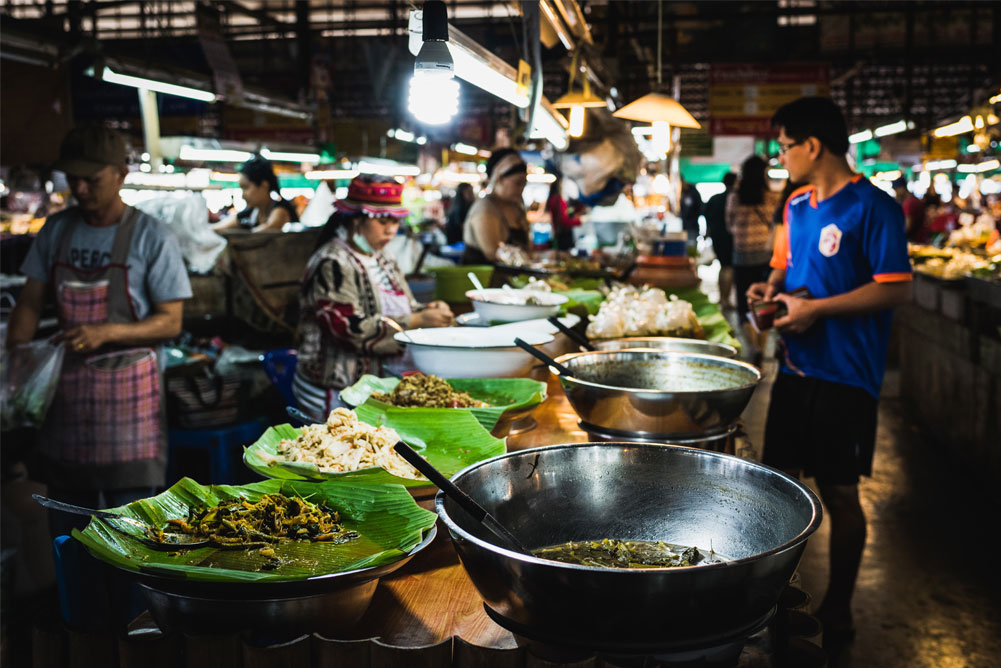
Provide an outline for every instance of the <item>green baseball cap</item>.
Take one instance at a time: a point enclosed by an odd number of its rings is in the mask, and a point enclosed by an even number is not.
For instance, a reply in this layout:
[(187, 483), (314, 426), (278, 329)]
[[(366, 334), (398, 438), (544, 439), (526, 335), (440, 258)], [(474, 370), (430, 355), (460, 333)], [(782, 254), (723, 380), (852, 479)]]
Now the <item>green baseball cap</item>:
[(97, 125), (90, 125), (75, 128), (69, 132), (62, 142), (59, 158), (52, 168), (61, 171), (72, 177), (88, 178), (106, 166), (123, 166), (127, 164), (128, 152), (124, 137), (116, 131)]

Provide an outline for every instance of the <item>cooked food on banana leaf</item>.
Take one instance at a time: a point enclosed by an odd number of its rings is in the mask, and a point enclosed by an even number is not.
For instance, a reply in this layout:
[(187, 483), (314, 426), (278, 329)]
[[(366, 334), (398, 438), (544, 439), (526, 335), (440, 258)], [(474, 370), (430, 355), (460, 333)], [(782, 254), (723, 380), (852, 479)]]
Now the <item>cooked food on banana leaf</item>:
[(612, 289), (596, 314), (592, 316), (586, 330), (587, 338), (600, 339), (639, 336), (674, 336), (700, 339), (705, 337), (704, 331), (695, 313), (691, 303), (680, 299), (675, 295), (668, 296), (661, 288), (619, 286)]
[(382, 426), (376, 427), (360, 421), (352, 410), (337, 407), (329, 415), (325, 424), (305, 425), (296, 439), (283, 439), (279, 444), (277, 457), (261, 452), (257, 454), (271, 466), (284, 462), (312, 463), (322, 472), (338, 473), (374, 467), (381, 467), (392, 475), (418, 480), (425, 480), (423, 476), (392, 449), (400, 439), (398, 432), (388, 427)]
[(579, 565), (610, 568), (655, 568), (691, 566), (701, 563), (716, 563), (720, 561), (713, 552), (707, 559), (696, 547), (688, 547), (671, 544), (660, 541), (624, 541), (612, 539), (604, 539), (600, 541), (571, 542), (537, 549), (531, 552), (537, 557)]
[(474, 399), (467, 393), (457, 391), (453, 388), (443, 379), (434, 375), (415, 374), (404, 377), (390, 393), (375, 392), (371, 395), (374, 399), (400, 407), (465, 408), (482, 408), (490, 405), (485, 402)]
[[(326, 542), (336, 544), (346, 542), (358, 537), (358, 533), (347, 529), (341, 524), (338, 513), (324, 506), (317, 505), (299, 497), (288, 497), (281, 494), (265, 494), (255, 503), (242, 499), (229, 501), (210, 507), (190, 508), (187, 519), (168, 519), (166, 530), (175, 533), (181, 533), (207, 539), (213, 545), (221, 547), (262, 547), (261, 555), (275, 557), (270, 545), (294, 540)], [(149, 530), (149, 538), (167, 543), (165, 530)]]

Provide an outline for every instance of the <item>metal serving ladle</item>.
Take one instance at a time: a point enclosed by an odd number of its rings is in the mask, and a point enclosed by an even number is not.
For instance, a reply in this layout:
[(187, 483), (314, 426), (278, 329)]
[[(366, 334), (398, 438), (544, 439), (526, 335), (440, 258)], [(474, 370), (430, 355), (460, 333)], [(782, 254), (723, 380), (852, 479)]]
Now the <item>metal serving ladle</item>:
[(395, 451), (399, 454), (439, 488), (443, 493), (454, 501), (473, 518), (502, 541), (510, 548), (529, 556), (534, 556), (515, 536), (494, 517), (467, 494), (462, 491), (425, 459), (404, 442), (399, 440), (394, 447)]
[(560, 375), (570, 377), (574, 376), (567, 368), (542, 351), (520, 338), (515, 338), (513, 342), (518, 346), (544, 363), (556, 369)]
[(86, 508), (51, 499), (34, 493), (32, 497), (41, 505), (49, 509), (72, 514), (95, 517), (102, 519), (112, 528), (155, 549), (166, 551), (175, 551), (181, 549), (192, 549), (206, 546), (210, 544), (208, 539), (175, 532), (165, 532), (163, 542), (143, 536), (138, 536), (123, 529), (118, 523), (141, 529), (145, 532), (154, 531), (153, 527), (134, 519), (106, 511)]

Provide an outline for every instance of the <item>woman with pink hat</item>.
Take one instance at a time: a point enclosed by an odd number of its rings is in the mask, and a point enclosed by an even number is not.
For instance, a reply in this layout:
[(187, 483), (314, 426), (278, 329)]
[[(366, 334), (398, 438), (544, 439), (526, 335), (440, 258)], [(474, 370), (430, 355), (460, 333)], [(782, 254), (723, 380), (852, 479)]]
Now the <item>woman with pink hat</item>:
[(361, 175), (351, 180), (347, 197), (335, 203), (336, 211), (329, 220), (307, 265), (300, 291), (300, 311), (298, 361), (293, 384), (293, 391), (303, 412), (324, 419), (331, 409), (339, 405), (338, 391), (357, 381), (363, 374), (380, 375), (384, 361), (403, 354), (404, 346), (392, 337), (397, 330), (449, 326), (455, 320), (447, 304), (438, 301), (425, 305), (416, 302), (398, 265), (384, 250), (397, 233), (401, 220), (410, 213), (402, 204), (402, 185), (390, 178)]

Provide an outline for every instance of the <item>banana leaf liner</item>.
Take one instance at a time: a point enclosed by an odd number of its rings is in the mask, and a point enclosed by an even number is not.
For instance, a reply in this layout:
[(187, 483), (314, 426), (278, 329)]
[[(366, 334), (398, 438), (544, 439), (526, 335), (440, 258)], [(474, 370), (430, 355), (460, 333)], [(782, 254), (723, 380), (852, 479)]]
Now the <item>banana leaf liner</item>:
[[(486, 379), (464, 378), (466, 379), (445, 379), (455, 390), (468, 393), (472, 398), (488, 403), (489, 407), (462, 409), (444, 408), (426, 409), (446, 412), (442, 414), (446, 420), (457, 410), (468, 410), (483, 426), (488, 431), (492, 430), (504, 413), (523, 410), (537, 405), (544, 401), (547, 396), (545, 383), (525, 378), (508, 378)], [(396, 377), (380, 378), (366, 373), (355, 384), (341, 391), (340, 396), (343, 401), (353, 406), (359, 406), (369, 401), (380, 407), (390, 407), (390, 405), (370, 397), (375, 392), (391, 393), (399, 382)]]
[[(469, 465), (506, 452), (506, 441), (491, 435), (468, 409), (400, 408), (373, 401), (357, 406), (354, 410), (360, 420), (371, 425), (391, 427), (400, 435), (401, 439), (416, 450), (446, 476), (451, 476)], [(409, 479), (396, 476), (378, 467), (338, 473), (320, 471), (313, 463), (277, 462), (271, 463), (260, 454), (276, 456), (281, 440), (297, 438), (301, 431), (287, 424), (270, 427), (254, 444), (244, 449), (244, 464), (264, 477), (292, 480), (331, 480), (369, 484), (397, 484), (408, 488), (433, 487), (431, 481)]]
[(395, 485), (371, 485), (337, 482), (314, 483), (284, 480), (268, 480), (241, 486), (216, 485), (206, 486), (184, 477), (164, 493), (110, 511), (162, 528), (168, 519), (186, 518), (190, 507), (204, 507), (239, 498), (254, 502), (265, 494), (297, 495), (314, 503), (320, 502), (337, 511), (344, 526), (359, 533), (359, 538), (339, 544), (302, 541), (293, 541), (275, 544), (273, 549), (282, 562), (276, 569), (268, 571), (259, 570), (268, 560), (257, 548), (223, 549), (212, 546), (169, 552), (157, 550), (112, 528), (103, 519), (93, 518), (84, 531), (74, 530), (73, 534), (95, 558), (129, 571), (208, 582), (263, 582), (294, 581), (385, 565), (399, 560), (418, 544), (435, 523), (437, 515), (418, 506), (406, 489)]

